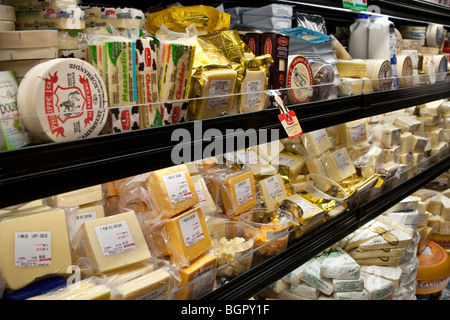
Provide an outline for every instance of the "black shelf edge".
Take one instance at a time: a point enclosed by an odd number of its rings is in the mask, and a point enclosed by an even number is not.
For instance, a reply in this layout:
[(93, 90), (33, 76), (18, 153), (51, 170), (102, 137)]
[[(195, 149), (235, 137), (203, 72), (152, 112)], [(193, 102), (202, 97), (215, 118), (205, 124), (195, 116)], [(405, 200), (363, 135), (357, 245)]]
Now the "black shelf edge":
[(299, 266), (312, 258), (319, 252), (327, 248), (343, 238), (343, 237), (356, 229), (358, 224), (355, 212), (348, 212), (338, 216), (322, 225), (304, 236), (291, 242), (287, 248), (275, 256), (265, 261), (219, 288), (201, 298), (200, 300), (237, 300), (248, 299), (262, 290), (269, 284), (274, 282)]

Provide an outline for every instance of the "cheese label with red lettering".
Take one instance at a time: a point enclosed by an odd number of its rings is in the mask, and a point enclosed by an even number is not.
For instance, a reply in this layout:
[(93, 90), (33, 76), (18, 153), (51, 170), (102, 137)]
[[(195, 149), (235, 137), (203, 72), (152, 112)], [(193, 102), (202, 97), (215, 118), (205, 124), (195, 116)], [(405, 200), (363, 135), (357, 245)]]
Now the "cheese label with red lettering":
[(288, 96), (291, 103), (296, 104), (300, 104), (310, 102), (313, 94), (313, 76), (312, 71), (310, 65), (308, 61), (305, 57), (298, 55), (300, 56), (289, 56), (287, 79)]
[(33, 68), (26, 74), (19, 87), (18, 94), (18, 105), (19, 113), (24, 116), (23, 123), (33, 139), (39, 142), (58, 142), (95, 136), (100, 133), (107, 120), (107, 93), (105, 85), (98, 71), (90, 64), (80, 59), (72, 58), (60, 58), (41, 63)]

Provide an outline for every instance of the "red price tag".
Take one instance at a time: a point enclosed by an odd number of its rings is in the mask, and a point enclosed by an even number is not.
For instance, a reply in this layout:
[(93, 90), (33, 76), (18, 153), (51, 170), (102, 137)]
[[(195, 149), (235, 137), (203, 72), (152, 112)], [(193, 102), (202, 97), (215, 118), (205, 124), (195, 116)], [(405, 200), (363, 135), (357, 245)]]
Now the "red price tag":
[(293, 139), (302, 135), (304, 133), (303, 132), (294, 111), (290, 110), (287, 114), (282, 113), (278, 115), (279, 119), (281, 122), (284, 128), (290, 139)]

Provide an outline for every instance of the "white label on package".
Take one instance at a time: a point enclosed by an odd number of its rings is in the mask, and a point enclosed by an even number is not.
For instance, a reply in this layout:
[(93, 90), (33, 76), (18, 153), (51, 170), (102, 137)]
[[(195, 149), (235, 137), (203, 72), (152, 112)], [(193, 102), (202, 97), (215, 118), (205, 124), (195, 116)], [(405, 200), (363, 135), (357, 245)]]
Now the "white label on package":
[(313, 212), (317, 210), (318, 209), (314, 207), (306, 202), (302, 200), (296, 200), (295, 203), (301, 207), (303, 211), (304, 214), (307, 214)]
[(197, 193), (198, 198), (200, 203), (203, 203), (207, 201), (203, 193), (200, 183), (195, 181), (196, 182), (193, 182), (195, 188)]
[(237, 151), (236, 153), (236, 157), (242, 162), (246, 164), (256, 164), (260, 163), (260, 161), (256, 155), (251, 152), (245, 151)]
[(349, 128), (349, 133), (351, 141), (354, 142), (358, 141), (365, 138), (366, 136), (366, 131), (365, 124), (362, 122)]
[(336, 162), (340, 170), (343, 171), (347, 169), (350, 165), (350, 164), (347, 158), (343, 152), (337, 152), (334, 156)]
[[(222, 109), (226, 108), (229, 100), (228, 94), (230, 89), (231, 84), (231, 80), (212, 80), (209, 91), (209, 96), (216, 98), (209, 99), (207, 109)], [(214, 97), (216, 96), (224, 96), (222, 97)]]
[(171, 203), (176, 204), (181, 201), (183, 201), (192, 198), (192, 193), (189, 187), (186, 177), (185, 172), (176, 172), (178, 173), (171, 174), (163, 177), (164, 184), (169, 196)]
[(106, 256), (110, 256), (122, 253), (136, 249), (135, 244), (132, 237), (126, 221), (121, 221), (113, 223), (96, 227), (95, 226), (95, 231), (103, 254)]
[(155, 299), (163, 294), (165, 290), (165, 286), (162, 286), (158, 288), (136, 299), (139, 300), (155, 300)]
[(291, 167), (296, 161), (296, 159), (282, 156), (280, 154), (278, 161), (280, 165), (285, 165), (283, 166)]
[(317, 144), (320, 144), (326, 137), (326, 133), (325, 129), (318, 129), (320, 130), (312, 131), (311, 133), (313, 136)]
[(253, 200), (253, 195), (249, 177), (247, 179), (235, 184), (234, 189), (235, 187), (235, 191), (237, 202), (237, 204), (240, 206), (248, 202), (249, 201)]
[(261, 103), (261, 94), (259, 93), (251, 93), (250, 95), (250, 92), (259, 92), (261, 89), (261, 82), (260, 80), (256, 80), (254, 81), (248, 81), (247, 84), (247, 104), (247, 108), (253, 108), (258, 107)]
[(204, 233), (202, 229), (197, 210), (191, 214), (179, 220), (179, 224), (185, 245), (187, 247), (193, 245), (204, 238)]
[(98, 217), (96, 217), (96, 213), (97, 212), (94, 211), (90, 212), (80, 213), (76, 215), (76, 220), (74, 224), (75, 231), (76, 229), (77, 231), (80, 227), (81, 229), (82, 224), (87, 221), (94, 220)]
[(288, 228), (286, 227), (280, 230), (274, 231), (267, 231), (266, 235), (266, 239), (270, 240), (271, 239), (278, 238), (276, 237), (281, 237), (287, 234), (288, 232)]
[(264, 182), (268, 193), (271, 199), (274, 199), (279, 196), (282, 195), (283, 192), (280, 185), (278, 180), (276, 176), (273, 176), (263, 181)]
[(23, 232), (15, 233), (15, 267), (29, 267), (46, 266), (51, 265), (51, 231), (43, 231), (41, 232)]
[(195, 274), (193, 281), (193, 295), (192, 299), (196, 299), (201, 297), (203, 296), (210, 291), (213, 286), (214, 281), (215, 279), (214, 266), (211, 265), (205, 269)]

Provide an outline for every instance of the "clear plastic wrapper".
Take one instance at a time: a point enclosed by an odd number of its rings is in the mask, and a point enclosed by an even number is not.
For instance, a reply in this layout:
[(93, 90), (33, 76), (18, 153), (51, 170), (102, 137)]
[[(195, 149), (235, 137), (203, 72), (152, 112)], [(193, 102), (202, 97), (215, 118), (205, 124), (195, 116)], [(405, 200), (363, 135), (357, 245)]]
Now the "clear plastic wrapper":
[(324, 59), (317, 55), (305, 55), (306, 59), (307, 58), (312, 71), (313, 77), (313, 82), (314, 92), (312, 97), (312, 101), (326, 100), (330, 98), (331, 90), (334, 88), (335, 74), (334, 70), (331, 64), (326, 62)]
[(295, 22), (296, 20), (297, 25), (318, 32), (325, 34), (327, 34), (327, 31), (325, 19), (321, 15), (298, 12), (294, 12)]

